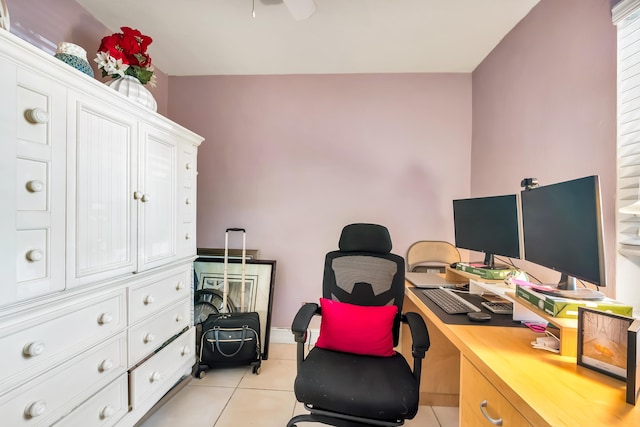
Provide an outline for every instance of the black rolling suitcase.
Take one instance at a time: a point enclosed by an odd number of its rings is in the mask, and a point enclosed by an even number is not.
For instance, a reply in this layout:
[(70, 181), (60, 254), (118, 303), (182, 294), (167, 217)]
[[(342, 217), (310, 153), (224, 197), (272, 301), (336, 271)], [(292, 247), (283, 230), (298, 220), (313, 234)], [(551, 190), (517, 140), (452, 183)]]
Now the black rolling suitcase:
[(221, 307), (228, 308), (227, 299), (229, 294), (228, 271), (228, 246), (229, 232), (238, 231), (243, 232), (242, 251), (242, 264), (240, 312), (211, 313), (202, 324), (199, 346), (199, 362), (196, 376), (202, 378), (207, 367), (211, 368), (246, 365), (253, 365), (253, 374), (259, 374), (261, 363), (260, 334), (260, 321), (258, 312), (245, 312), (245, 276), (246, 254), (246, 231), (241, 228), (228, 228), (225, 233), (224, 269), (223, 282), (223, 303)]

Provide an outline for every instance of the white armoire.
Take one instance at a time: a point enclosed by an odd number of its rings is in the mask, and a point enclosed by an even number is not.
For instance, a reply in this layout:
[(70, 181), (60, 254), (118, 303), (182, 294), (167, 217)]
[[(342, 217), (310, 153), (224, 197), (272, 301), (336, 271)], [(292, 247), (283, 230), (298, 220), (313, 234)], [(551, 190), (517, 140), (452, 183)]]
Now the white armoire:
[(189, 375), (196, 360), (192, 307), (192, 263), (196, 255), (195, 233), (197, 149), (203, 138), (152, 111), (138, 105), (113, 90), (11, 34), (0, 29), (0, 333), (0, 426), (132, 426), (184, 376)]

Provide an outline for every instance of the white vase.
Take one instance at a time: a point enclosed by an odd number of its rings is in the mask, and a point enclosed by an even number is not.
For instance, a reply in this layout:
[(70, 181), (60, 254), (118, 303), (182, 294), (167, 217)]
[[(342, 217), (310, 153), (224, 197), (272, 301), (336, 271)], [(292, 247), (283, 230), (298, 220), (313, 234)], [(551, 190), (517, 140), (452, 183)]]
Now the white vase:
[(157, 111), (157, 103), (150, 91), (144, 87), (144, 85), (136, 78), (132, 76), (126, 75), (124, 77), (111, 80), (105, 83), (110, 87), (126, 96), (136, 102), (154, 111)]

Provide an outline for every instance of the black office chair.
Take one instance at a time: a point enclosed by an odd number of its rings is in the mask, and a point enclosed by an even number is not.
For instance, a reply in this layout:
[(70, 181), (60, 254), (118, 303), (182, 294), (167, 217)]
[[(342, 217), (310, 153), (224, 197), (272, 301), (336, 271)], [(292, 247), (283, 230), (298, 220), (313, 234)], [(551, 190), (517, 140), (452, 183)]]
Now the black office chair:
[[(297, 343), (297, 374), (294, 386), (295, 396), (311, 413), (295, 416), (288, 422), (287, 427), (295, 427), (297, 422), (316, 422), (339, 427), (378, 426), (399, 426), (416, 415), (419, 404), (419, 390), (422, 360), (430, 345), (429, 335), (423, 319), (416, 313), (401, 314), (404, 294), (404, 258), (391, 253), (392, 244), (387, 228), (373, 224), (350, 224), (342, 230), (338, 250), (326, 254), (321, 304), (307, 303), (297, 312), (291, 328)], [(398, 343), (401, 322), (408, 323), (412, 339), (413, 371), (402, 355), (392, 350)], [(322, 315), (320, 334), (315, 346), (304, 356), (309, 322), (315, 314)]]

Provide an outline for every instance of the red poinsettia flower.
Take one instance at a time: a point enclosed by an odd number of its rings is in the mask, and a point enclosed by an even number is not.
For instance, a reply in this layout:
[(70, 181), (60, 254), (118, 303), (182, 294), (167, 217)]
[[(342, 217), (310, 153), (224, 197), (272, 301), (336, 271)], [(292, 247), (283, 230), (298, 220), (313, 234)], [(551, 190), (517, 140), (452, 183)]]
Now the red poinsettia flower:
[(151, 58), (146, 51), (148, 47), (152, 42), (152, 38), (141, 33), (139, 30), (128, 27), (121, 27), (122, 33), (115, 33), (109, 36), (102, 38), (98, 53), (97, 63), (102, 72), (103, 76), (110, 75), (116, 79), (125, 75), (130, 75), (136, 77), (141, 83), (145, 84), (149, 82), (153, 85), (153, 68), (151, 64)]

